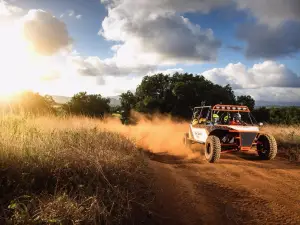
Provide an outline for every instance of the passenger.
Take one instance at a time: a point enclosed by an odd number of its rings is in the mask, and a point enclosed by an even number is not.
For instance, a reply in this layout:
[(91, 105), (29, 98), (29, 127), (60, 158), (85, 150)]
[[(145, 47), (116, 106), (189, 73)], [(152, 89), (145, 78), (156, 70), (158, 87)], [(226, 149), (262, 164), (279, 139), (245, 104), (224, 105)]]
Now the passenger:
[(206, 122), (206, 118), (200, 118), (199, 123), (202, 124)]
[(213, 114), (213, 122), (214, 124), (218, 124), (219, 120), (219, 115), (217, 114)]
[(228, 124), (229, 122), (229, 115), (226, 115), (223, 120), (224, 122), (224, 124)]
[(241, 119), (241, 115), (238, 113), (236, 113), (233, 118), (233, 119), (230, 123), (230, 125), (241, 125), (242, 124)]
[(198, 124), (199, 123), (198, 119), (193, 119), (192, 124), (192, 126), (194, 126)]

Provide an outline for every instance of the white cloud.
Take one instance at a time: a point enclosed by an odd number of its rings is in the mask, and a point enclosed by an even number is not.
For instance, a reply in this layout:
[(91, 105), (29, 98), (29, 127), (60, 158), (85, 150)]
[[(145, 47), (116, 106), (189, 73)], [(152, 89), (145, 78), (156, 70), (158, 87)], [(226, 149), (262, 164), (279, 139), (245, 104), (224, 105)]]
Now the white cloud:
[(70, 57), (70, 61), (71, 63), (78, 72), (80, 75), (87, 76), (106, 76), (104, 75), (111, 76), (119, 76), (123, 75), (118, 67), (114, 64), (105, 62), (105, 61), (97, 57), (89, 57), (85, 58), (81, 56), (77, 56), (73, 57)]
[(149, 1), (141, 0), (143, 1), (123, 0), (125, 1), (105, 1), (108, 6), (108, 15), (102, 23), (102, 30), (98, 33), (103, 35), (106, 39), (121, 42), (115, 49), (115, 60), (118, 66), (122, 67), (128, 65), (131, 67), (138, 65), (144, 66), (147, 65), (157, 65), (183, 63), (200, 63), (204, 62), (215, 61), (217, 57), (217, 51), (220, 46), (220, 42), (215, 39), (212, 29), (203, 29), (198, 25), (193, 24), (186, 18), (178, 14), (178, 12), (201, 11), (206, 12), (214, 6), (220, 4), (224, 1), (188, 1), (191, 3), (186, 3), (182, 1)]
[(249, 95), (253, 97), (256, 101), (265, 102), (263, 101), (278, 103), (278, 102), (283, 103), (283, 102), (290, 103), (288, 102), (294, 103), (298, 102), (299, 104), (300, 94), (300, 88), (289, 88), (269, 87), (263, 87), (265, 88), (251, 89), (239, 89), (235, 90), (235, 94), (238, 95)]
[(77, 18), (78, 20), (82, 18), (82, 14), (81, 16), (80, 14), (76, 16), (76, 20)]
[(43, 55), (51, 55), (62, 49), (67, 48), (71, 43), (71, 39), (69, 36), (66, 25), (61, 21), (49, 13), (42, 10), (30, 10), (27, 15), (24, 16), (21, 20), (24, 36), (32, 45), (35, 51)]
[(284, 102), (299, 102), (300, 96), (300, 77), (290, 70), (283, 64), (279, 64), (273, 61), (265, 61), (265, 62), (253, 65), (253, 68), (248, 68), (241, 63), (227, 65), (225, 68), (215, 68), (202, 73), (205, 77), (215, 83), (222, 85), (230, 84), (233, 88), (237, 96), (238, 95), (250, 95), (257, 101)]
[(253, 67), (248, 69), (246, 66), (241, 63), (233, 64), (229, 64), (224, 68), (216, 68), (206, 71), (202, 74), (208, 79), (215, 83), (223, 85), (229, 84), (235, 89), (245, 89), (269, 87), (300, 87), (300, 78), (295, 73), (288, 69), (285, 65), (277, 63), (273, 61), (265, 61), (265, 62), (253, 65)]
[(115, 61), (113, 60), (115, 59), (108, 59), (102, 60), (98, 57), (84, 57), (80, 56), (76, 55), (78, 56), (69, 56), (68, 59), (69, 65), (74, 68), (77, 74), (84, 76), (93, 76), (98, 77), (98, 83), (104, 83), (104, 78), (107, 77), (111, 76), (116, 77), (123, 77), (131, 74), (137, 76), (141, 76), (146, 74), (149, 70), (153, 69), (153, 67), (147, 67), (149, 66), (135, 68), (133, 67), (121, 67), (117, 66)]
[(176, 12), (198, 12), (207, 13), (216, 8), (224, 6), (230, 3), (231, 0), (187, 0), (184, 1), (180, 0), (163, 0), (165, 1), (157, 0), (151, 0), (153, 1), (145, 0), (138, 0), (140, 1), (132, 0), (122, 0), (124, 1), (116, 0), (101, 0), (102, 3), (107, 4), (111, 8), (122, 8), (122, 10), (132, 9), (132, 12), (135, 12), (133, 16), (140, 17), (149, 16), (149, 13), (153, 15), (159, 15)]
[(300, 21), (300, 0), (236, 0), (238, 5), (238, 9), (245, 9), (250, 11), (259, 21), (261, 23), (269, 25), (272, 27), (280, 25), (287, 21)]
[(0, 0), (0, 16), (10, 16), (16, 13), (19, 13), (23, 11), (23, 9), (10, 4), (6, 1), (2, 0)]
[[(221, 43), (214, 36), (212, 29), (204, 29), (183, 16), (187, 12), (198, 12), (204, 14), (218, 8), (231, 5), (238, 10), (248, 11), (261, 22), (262, 29), (256, 27), (247, 32), (247, 28), (240, 30), (240, 38), (247, 42), (246, 53), (248, 57), (263, 57), (267, 59), (272, 59), (276, 57), (289, 55), (299, 51), (298, 33), (293, 31), (298, 29), (298, 26), (291, 26), (279, 27), (279, 25), (289, 21), (300, 21), (300, 0), (255, 0), (251, 1), (245, 0), (163, 0), (165, 1), (157, 0), (100, 0), (107, 6), (108, 16), (102, 21), (102, 28), (98, 33), (108, 40), (119, 42), (111, 48), (115, 53), (113, 59), (118, 67), (144, 67), (148, 65), (154, 66), (165, 65), (176, 65), (177, 63), (190, 64), (197, 64), (207, 62), (216, 61), (218, 53)], [(274, 42), (279, 43), (274, 46)]]

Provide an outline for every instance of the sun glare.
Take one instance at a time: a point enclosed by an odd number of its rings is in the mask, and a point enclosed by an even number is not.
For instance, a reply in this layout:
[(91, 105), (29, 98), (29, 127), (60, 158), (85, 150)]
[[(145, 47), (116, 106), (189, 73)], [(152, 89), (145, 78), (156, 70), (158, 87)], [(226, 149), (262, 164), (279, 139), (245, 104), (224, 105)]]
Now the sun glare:
[(7, 98), (15, 94), (22, 91), (34, 89), (34, 86), (42, 75), (43, 63), (40, 62), (41, 60), (39, 56), (32, 50), (30, 43), (27, 42), (23, 36), (20, 29), (16, 26), (12, 26), (7, 24), (0, 24), (0, 29), (1, 33), (0, 38), (0, 59), (1, 63), (0, 72), (1, 83), (0, 84), (0, 99)]

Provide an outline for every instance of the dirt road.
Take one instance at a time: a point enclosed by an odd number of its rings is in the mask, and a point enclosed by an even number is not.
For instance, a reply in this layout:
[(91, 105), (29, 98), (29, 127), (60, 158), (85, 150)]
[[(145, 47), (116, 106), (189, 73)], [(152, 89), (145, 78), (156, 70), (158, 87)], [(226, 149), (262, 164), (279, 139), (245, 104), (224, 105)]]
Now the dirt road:
[(149, 164), (154, 180), (154, 188), (155, 196), (153, 204), (151, 208), (151, 215), (143, 224), (172, 224), (176, 225), (183, 224), (260, 224), (300, 224), (300, 165), (296, 163), (292, 163), (285, 159), (278, 157), (273, 161), (260, 161), (255, 153), (222, 154), (221, 159), (217, 164), (208, 164), (202, 157), (187, 160), (184, 158), (163, 153), (155, 154), (149, 154), (150, 159)]

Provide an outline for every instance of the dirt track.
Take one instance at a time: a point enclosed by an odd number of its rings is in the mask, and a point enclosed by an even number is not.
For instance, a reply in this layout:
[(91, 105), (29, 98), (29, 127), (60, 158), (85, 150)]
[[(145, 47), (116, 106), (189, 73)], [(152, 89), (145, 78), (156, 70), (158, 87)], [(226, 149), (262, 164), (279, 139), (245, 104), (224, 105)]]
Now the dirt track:
[(150, 159), (149, 163), (154, 179), (154, 185), (155, 197), (151, 211), (151, 216), (143, 222), (146, 224), (217, 224), (300, 224), (300, 165), (278, 157), (273, 161), (260, 161), (257, 157), (255, 153), (241, 154), (222, 154), (221, 159), (217, 164), (209, 164), (201, 157), (188, 160), (181, 157), (174, 156), (163, 153), (157, 154), (152, 153), (148, 155)]

